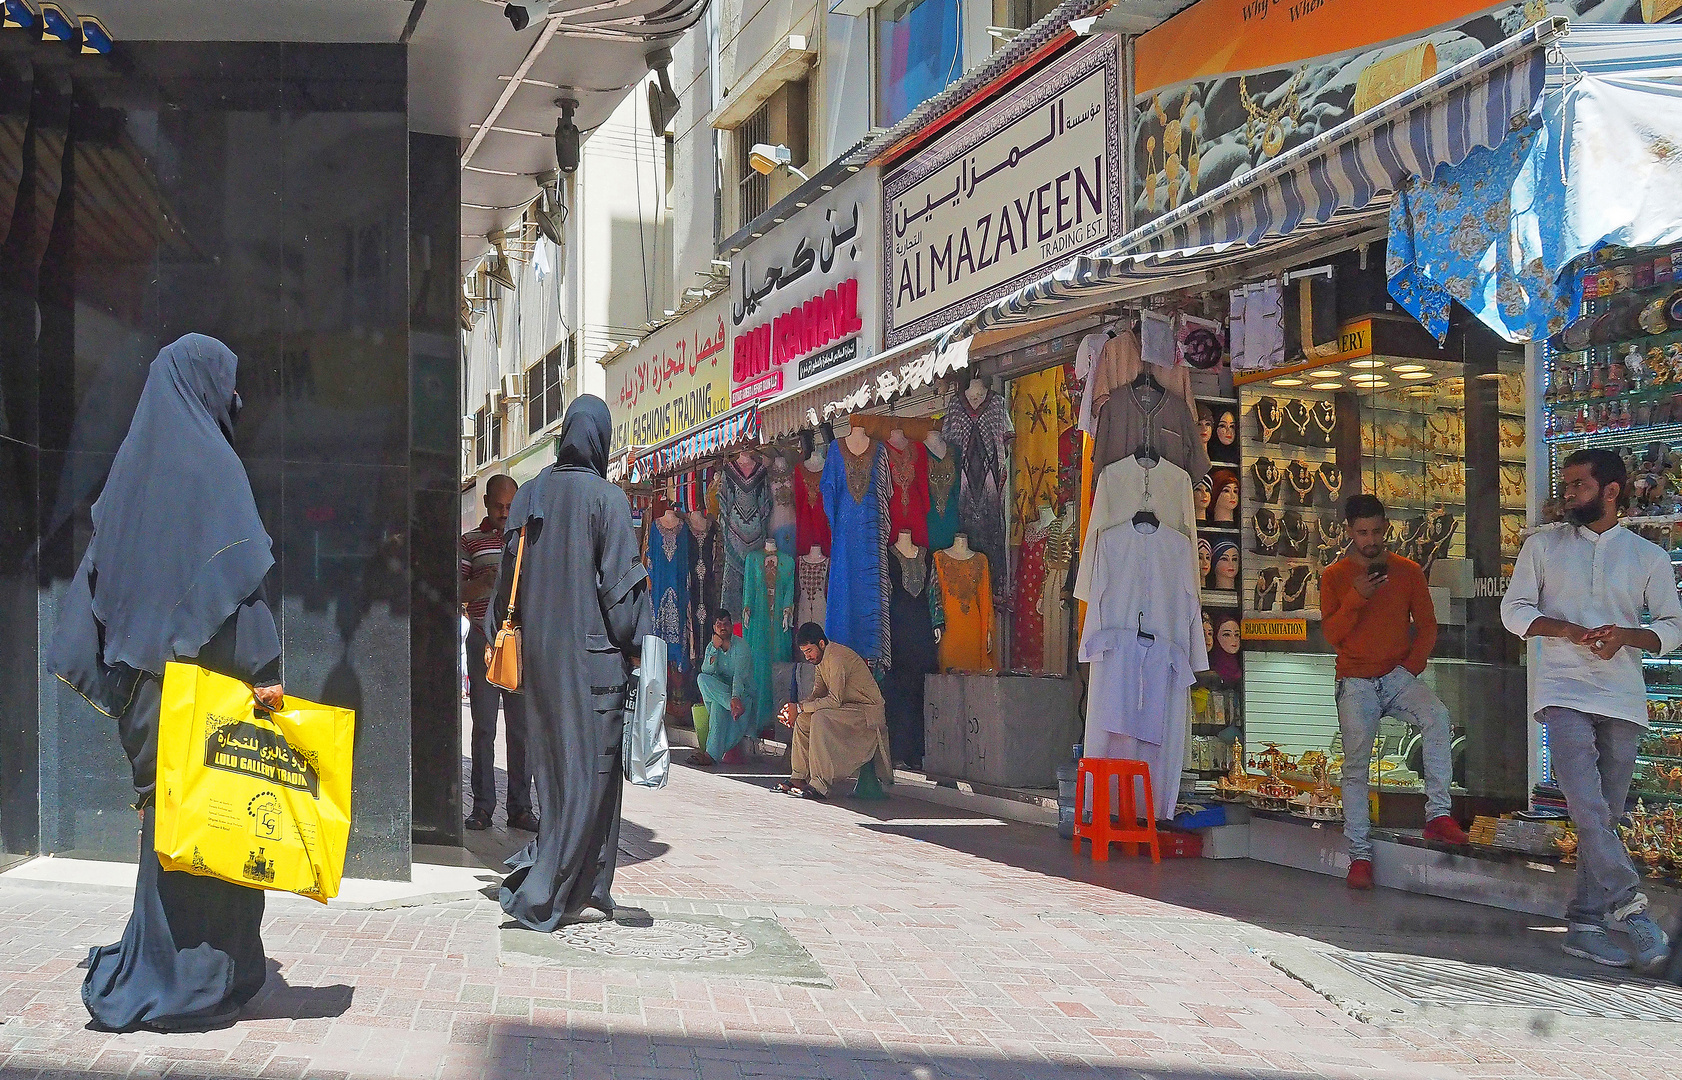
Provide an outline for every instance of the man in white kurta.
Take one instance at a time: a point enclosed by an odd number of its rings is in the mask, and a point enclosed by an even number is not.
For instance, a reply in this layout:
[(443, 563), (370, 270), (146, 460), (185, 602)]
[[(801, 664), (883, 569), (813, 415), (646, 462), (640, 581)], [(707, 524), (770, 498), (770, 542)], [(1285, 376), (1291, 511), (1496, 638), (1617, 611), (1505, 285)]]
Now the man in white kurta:
[(1092, 663), (1083, 755), (1090, 758), (1120, 758), (1147, 762), (1150, 772), (1157, 819), (1171, 819), (1178, 796), (1188, 725), (1188, 690), (1195, 681), (1194, 673), (1208, 668), (1195, 573), (1196, 557), (1192, 541), (1175, 529), (1134, 525), (1129, 522), (1100, 532), (1086, 562), (1091, 568), (1089, 606), (1080, 645), (1079, 660)]

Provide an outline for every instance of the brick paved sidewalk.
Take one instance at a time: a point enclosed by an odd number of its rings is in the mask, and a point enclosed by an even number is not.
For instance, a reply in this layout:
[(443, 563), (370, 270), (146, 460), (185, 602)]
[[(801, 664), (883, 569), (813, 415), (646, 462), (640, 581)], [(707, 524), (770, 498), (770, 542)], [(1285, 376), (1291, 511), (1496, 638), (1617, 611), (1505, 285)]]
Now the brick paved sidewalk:
[(1533, 1014), (1382, 1008), (1384, 997), (1353, 994), (1348, 1011), (1269, 961), (1347, 944), (1552, 967), (1557, 935), (1525, 931), (1526, 920), (1399, 894), (1349, 898), (1336, 880), (1248, 863), (1074, 861), (1049, 830), (987, 822), (902, 799), (861, 809), (773, 796), (760, 780), (677, 770), (667, 791), (627, 793), (637, 861), (621, 866), (618, 901), (647, 911), (654, 926), (601, 930), (609, 952), (706, 945), (711, 955), (695, 961), (592, 953), (588, 936), (547, 938), (505, 930), (491, 900), (386, 911), (338, 911), (288, 897), (272, 902), (264, 936), (276, 970), (248, 1019), (227, 1030), (196, 1035), (107, 1035), (86, 1031), (77, 966), (89, 946), (116, 939), (127, 915), (127, 895), (0, 884), (0, 1072), (7, 1076), (520, 1077), (723, 1080), (757, 1076), (831, 1078), (1239, 1076), (1548, 1077), (1626, 1078), (1682, 1075), (1682, 1023), (1553, 1020)]

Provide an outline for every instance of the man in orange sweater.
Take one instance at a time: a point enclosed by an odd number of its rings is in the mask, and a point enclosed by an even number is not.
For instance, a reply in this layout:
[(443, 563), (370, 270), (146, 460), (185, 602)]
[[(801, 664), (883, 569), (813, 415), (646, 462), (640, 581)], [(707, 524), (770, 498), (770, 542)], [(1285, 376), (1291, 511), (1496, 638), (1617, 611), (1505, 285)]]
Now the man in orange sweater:
[(1349, 543), (1347, 554), (1324, 571), (1321, 585), (1322, 633), (1336, 650), (1336, 695), (1344, 756), (1342, 793), (1350, 864), (1347, 881), (1350, 888), (1369, 889), (1373, 886), (1368, 795), (1370, 760), (1381, 717), (1389, 714), (1422, 729), (1426, 798), (1425, 838), (1459, 844), (1467, 842), (1466, 835), (1450, 816), (1451, 724), (1448, 710), (1421, 678), (1435, 643), (1438, 628), (1425, 576), (1416, 562), (1385, 550), (1387, 520), (1384, 505), (1373, 495), (1354, 495), (1345, 504), (1345, 530)]

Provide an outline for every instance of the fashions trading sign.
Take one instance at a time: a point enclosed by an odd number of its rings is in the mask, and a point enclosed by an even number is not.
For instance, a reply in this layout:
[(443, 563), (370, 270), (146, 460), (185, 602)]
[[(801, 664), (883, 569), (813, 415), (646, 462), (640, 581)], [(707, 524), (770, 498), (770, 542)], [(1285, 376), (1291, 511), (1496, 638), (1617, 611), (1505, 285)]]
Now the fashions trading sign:
[(880, 320), (877, 296), (877, 182), (874, 172), (862, 171), (851, 176), (743, 249), (733, 258), (729, 317), (731, 325), (730, 398), (732, 406), (773, 397), (876, 354), (880, 345)]
[(995, 101), (884, 179), (881, 206), (884, 239), (882, 289), (886, 344), (891, 347), (963, 317), (1080, 254), (1119, 236), (1122, 229), (1120, 59), (1118, 40), (1105, 35), (1081, 47)]
[(662, 326), (606, 365), (606, 395), (613, 423), (613, 453), (632, 446), (651, 446), (687, 432), (722, 415), (729, 410), (728, 300), (721, 296)]

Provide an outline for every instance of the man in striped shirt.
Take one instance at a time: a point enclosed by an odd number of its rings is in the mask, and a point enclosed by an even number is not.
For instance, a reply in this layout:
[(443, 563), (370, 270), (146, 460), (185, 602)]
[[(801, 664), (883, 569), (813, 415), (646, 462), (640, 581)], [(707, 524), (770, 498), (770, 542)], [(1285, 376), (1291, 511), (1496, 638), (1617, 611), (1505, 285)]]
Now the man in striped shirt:
[(505, 718), (508, 785), (506, 810), (508, 827), (536, 833), (539, 824), (531, 804), (531, 781), (526, 760), (526, 722), (522, 695), (501, 689), (487, 681), (485, 655), (487, 642), (482, 626), (495, 585), (504, 546), (504, 529), (518, 484), (509, 475), (497, 474), (486, 480), (484, 498), (487, 513), (479, 527), (463, 534), (460, 540), (461, 600), (470, 624), (466, 644), (472, 734), (471, 739), (471, 780), (472, 810), (464, 825), (475, 832), (489, 828), (496, 801), (495, 768), (495, 740), (499, 702)]

